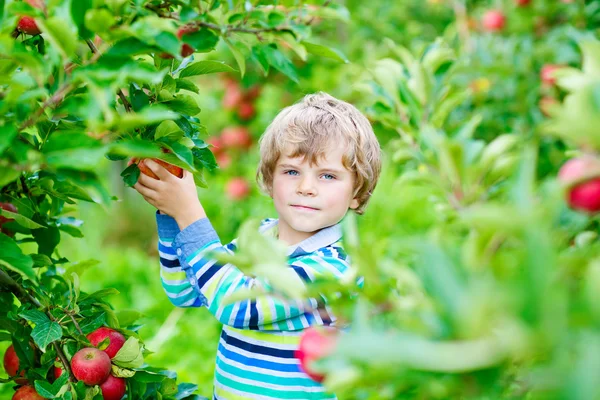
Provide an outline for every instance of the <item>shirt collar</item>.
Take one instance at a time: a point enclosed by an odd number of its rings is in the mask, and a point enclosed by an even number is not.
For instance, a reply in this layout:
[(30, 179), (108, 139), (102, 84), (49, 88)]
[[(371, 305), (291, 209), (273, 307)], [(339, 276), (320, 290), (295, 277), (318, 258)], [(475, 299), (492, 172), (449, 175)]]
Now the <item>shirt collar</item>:
[[(295, 245), (288, 246), (287, 251), (288, 257), (293, 258), (303, 255), (309, 254), (319, 249), (330, 245), (340, 240), (342, 236), (342, 228), (340, 223), (321, 229), (317, 233)], [(259, 230), (260, 233), (264, 233), (269, 230), (275, 228), (278, 224), (278, 219), (272, 219), (264, 222), (261, 226)]]

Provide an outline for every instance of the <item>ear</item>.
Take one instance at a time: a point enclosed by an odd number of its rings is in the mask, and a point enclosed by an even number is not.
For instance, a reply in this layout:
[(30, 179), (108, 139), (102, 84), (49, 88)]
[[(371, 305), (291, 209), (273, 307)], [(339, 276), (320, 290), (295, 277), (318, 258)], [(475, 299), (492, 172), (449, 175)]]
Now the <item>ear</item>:
[(359, 203), (357, 198), (353, 198), (351, 202), (349, 208), (354, 210), (359, 207)]

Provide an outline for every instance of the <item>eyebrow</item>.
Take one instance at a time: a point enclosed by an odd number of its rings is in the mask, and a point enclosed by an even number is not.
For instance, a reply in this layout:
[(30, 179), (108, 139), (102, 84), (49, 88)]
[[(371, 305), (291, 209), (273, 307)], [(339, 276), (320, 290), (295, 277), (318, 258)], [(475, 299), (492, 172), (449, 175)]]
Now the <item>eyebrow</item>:
[[(323, 167), (325, 168), (321, 168), (318, 170), (322, 172), (325, 171), (330, 172), (338, 174), (342, 174), (346, 171), (333, 168)], [(290, 164), (279, 164), (278, 166), (282, 168), (288, 168), (299, 169), (300, 167), (296, 165)]]

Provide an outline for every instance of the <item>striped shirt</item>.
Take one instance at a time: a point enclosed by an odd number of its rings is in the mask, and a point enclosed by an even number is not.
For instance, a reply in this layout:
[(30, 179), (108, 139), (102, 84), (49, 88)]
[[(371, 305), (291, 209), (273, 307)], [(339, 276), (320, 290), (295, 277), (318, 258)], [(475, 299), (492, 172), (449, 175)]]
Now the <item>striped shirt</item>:
[[(236, 240), (223, 246), (208, 219), (201, 219), (181, 231), (172, 217), (156, 213), (157, 218), (162, 285), (170, 301), (177, 307), (206, 307), (223, 325), (217, 352), (213, 399), (336, 399), (335, 395), (326, 392), (321, 384), (311, 379), (300, 369), (298, 360), (294, 356), (303, 330), (312, 325), (335, 325), (335, 319), (323, 299), (310, 298), (305, 301), (285, 301), (278, 297), (264, 295), (257, 298), (226, 304), (223, 300), (237, 291), (259, 286), (265, 288), (269, 286), (260, 278), (247, 276), (232, 264), (222, 264), (206, 256), (210, 252), (223, 252), (232, 253), (236, 251)], [(325, 274), (340, 278), (349, 271), (349, 258), (341, 246), (341, 228), (339, 224), (324, 229), (296, 245), (288, 247), (288, 264), (298, 275), (298, 285), (313, 281), (317, 276)], [(259, 230), (262, 234), (267, 234), (277, 227), (278, 220), (268, 219), (261, 223)]]

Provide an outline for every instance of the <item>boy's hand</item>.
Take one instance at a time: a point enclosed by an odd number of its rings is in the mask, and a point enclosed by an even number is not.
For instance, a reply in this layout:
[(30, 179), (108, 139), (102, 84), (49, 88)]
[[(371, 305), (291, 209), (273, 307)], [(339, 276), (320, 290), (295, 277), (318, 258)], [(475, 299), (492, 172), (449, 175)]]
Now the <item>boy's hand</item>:
[(150, 159), (145, 159), (145, 165), (152, 170), (159, 180), (150, 177), (141, 173), (137, 183), (132, 187), (143, 196), (146, 201), (155, 207), (162, 213), (169, 215), (175, 219), (181, 229), (206, 216), (198, 197), (196, 188), (192, 174), (188, 171), (184, 170), (182, 179), (173, 175), (163, 167)]

